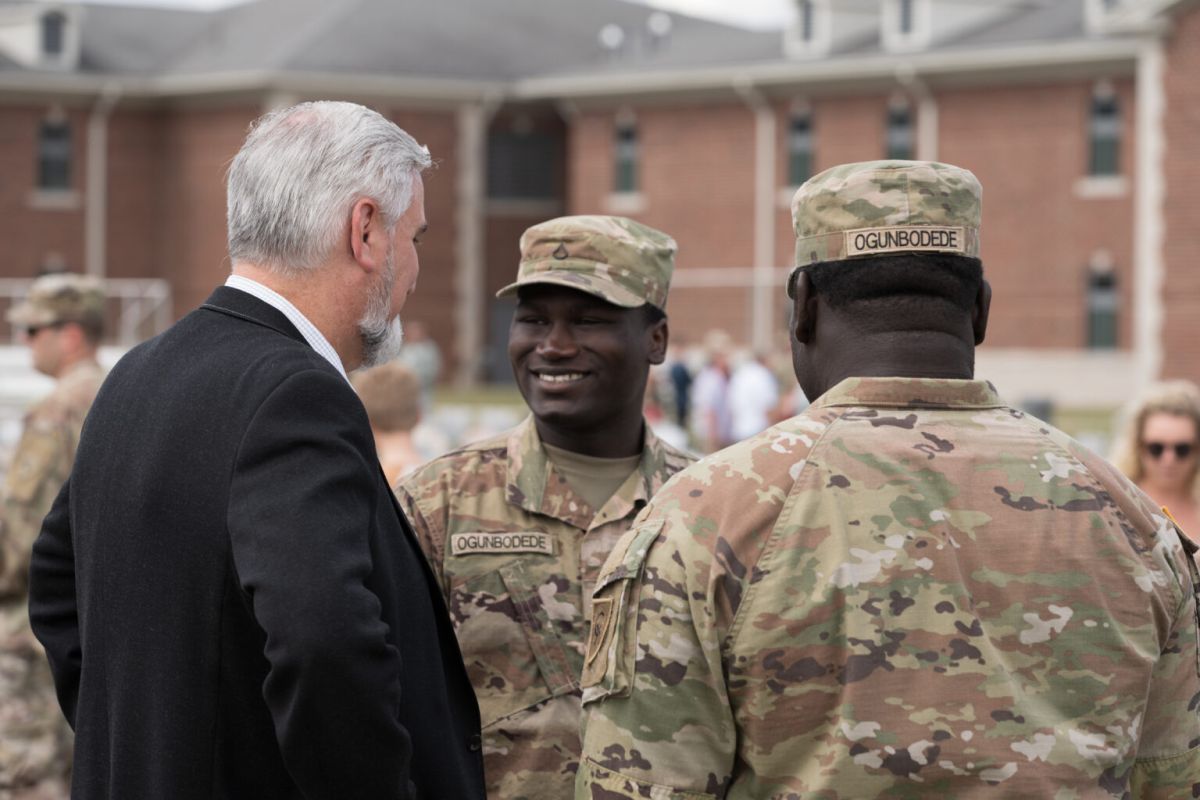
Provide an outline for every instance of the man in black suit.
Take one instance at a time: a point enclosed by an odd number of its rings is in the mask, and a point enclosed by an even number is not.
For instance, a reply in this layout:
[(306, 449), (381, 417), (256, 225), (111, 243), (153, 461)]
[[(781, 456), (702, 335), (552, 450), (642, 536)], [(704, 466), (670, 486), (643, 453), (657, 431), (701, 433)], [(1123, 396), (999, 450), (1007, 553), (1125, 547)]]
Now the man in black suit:
[(346, 378), (346, 370), (379, 360), (399, 343), (397, 316), (417, 278), (416, 243), (426, 228), (421, 173), (430, 163), (428, 151), (376, 112), (348, 103), (308, 103), (268, 115), (255, 125), (228, 172), (228, 224), (232, 277), (199, 308), (119, 361), (101, 390), (84, 429), (73, 473), (54, 504), (33, 550), (30, 611), (33, 625), (49, 656), (61, 705), (76, 731), (73, 797), (130, 800), (337, 798), (483, 798), (478, 711), (439, 593), (378, 465), (367, 417)]

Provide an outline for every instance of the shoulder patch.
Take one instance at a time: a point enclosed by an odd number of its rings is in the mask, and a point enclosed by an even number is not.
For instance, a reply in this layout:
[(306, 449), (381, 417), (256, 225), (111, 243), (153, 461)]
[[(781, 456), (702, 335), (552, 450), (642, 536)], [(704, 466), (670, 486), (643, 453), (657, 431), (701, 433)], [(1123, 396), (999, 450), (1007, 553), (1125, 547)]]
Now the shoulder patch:
[(664, 523), (660, 518), (629, 531), (612, 551), (593, 592), (591, 624), (580, 686), (585, 689), (584, 703), (602, 696), (623, 692), (628, 688), (632, 675), (632, 653), (636, 641), (637, 585), (648, 550), (659, 535)]

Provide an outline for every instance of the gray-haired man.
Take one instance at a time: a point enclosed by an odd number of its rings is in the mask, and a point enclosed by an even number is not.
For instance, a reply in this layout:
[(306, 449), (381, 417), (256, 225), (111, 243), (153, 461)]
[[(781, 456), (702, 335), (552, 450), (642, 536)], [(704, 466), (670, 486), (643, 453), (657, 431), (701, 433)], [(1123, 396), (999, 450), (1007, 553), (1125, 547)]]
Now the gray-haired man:
[(477, 710), (438, 591), (378, 466), (367, 416), (346, 379), (346, 371), (374, 360), (398, 337), (394, 322), (417, 277), (416, 241), (425, 229), (422, 179), (430, 157), (409, 135), (373, 111), (348, 103), (309, 103), (274, 113), (258, 121), (229, 169), (229, 247), (233, 275), (204, 304), (162, 335), (134, 349), (115, 367), (93, 406), (70, 480), (58, 498), (33, 549), (30, 619), (51, 660), (60, 700), (77, 733), (74, 798), (482, 798)]

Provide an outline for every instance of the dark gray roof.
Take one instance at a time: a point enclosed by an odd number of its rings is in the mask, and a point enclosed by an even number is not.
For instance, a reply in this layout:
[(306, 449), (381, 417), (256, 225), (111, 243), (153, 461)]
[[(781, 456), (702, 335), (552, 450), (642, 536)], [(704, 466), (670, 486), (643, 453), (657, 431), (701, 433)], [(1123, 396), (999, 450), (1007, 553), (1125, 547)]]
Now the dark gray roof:
[(196, 11), (126, 6), (89, 6), (84, 7), (81, 44), (80, 69), (85, 72), (126, 74), (157, 73), (163, 71), (182, 49), (192, 46), (211, 20), (211, 14)]
[[(527, 78), (591, 74), (637, 74), (669, 69), (779, 63), (786, 58), (780, 31), (753, 31), (673, 13), (670, 37), (654, 45), (646, 27), (653, 8), (626, 0), (255, 0), (208, 12), (98, 4), (85, 5), (80, 71), (87, 73), (172, 76), (249, 72), (403, 76), (507, 82)], [(1014, 6), (1010, 14), (933, 44), (932, 51), (974, 50), (1033, 42), (1075, 41), (1088, 37), (1082, 0), (1027, 0)], [(825, 60), (838, 61), (885, 55), (877, 30), (842, 45)], [(599, 31), (608, 23), (622, 27), (626, 45), (618, 52), (606, 51), (599, 42)], [(0, 71), (22, 69), (0, 57)]]
[[(551, 73), (594, 70), (617, 62), (626, 66), (702, 64), (725, 55), (762, 57), (765, 40), (778, 41), (779, 33), (762, 34), (671, 13), (673, 27), (665, 46), (650, 47), (646, 24), (654, 9), (622, 0), (401, 0), (260, 0), (218, 12), (205, 36), (171, 65), (171, 72), (182, 73), (259, 69), (311, 72), (424, 76), (467, 79), (508, 80)], [(614, 56), (599, 45), (599, 30), (607, 24), (618, 24), (626, 33), (626, 48)]]

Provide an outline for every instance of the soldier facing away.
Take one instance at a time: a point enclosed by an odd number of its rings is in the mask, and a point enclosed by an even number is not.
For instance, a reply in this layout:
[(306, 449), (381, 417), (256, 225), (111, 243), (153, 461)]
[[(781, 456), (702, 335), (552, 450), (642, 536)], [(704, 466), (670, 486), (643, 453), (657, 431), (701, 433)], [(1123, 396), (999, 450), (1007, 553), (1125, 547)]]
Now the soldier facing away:
[(674, 241), (655, 229), (618, 217), (583, 216), (556, 219), (534, 226), (522, 235), (518, 280), (498, 294), (518, 296), (507, 347), (517, 383), (533, 415), (513, 430), (438, 458), (401, 483), (396, 493), (442, 583), (482, 716), (485, 772), (489, 797), (498, 800), (558, 800), (570, 796), (579, 759), (580, 677), (590, 611), (590, 592), (607, 554), (654, 492), (693, 459), (661, 442), (643, 421), (642, 406), (650, 365), (663, 361), (669, 336), (664, 310), (676, 247)]
[(812, 408), (683, 471), (657, 495), (612, 553), (597, 585), (583, 684), (586, 721), (577, 798), (655, 798), (1193, 797), (1200, 788), (1200, 689), (1194, 548), (1164, 513), (1108, 464), (1057, 430), (1004, 404), (990, 384), (974, 379), (974, 347), (983, 341), (991, 296), (978, 257), (981, 187), (970, 172), (943, 164), (889, 161), (841, 166), (810, 179), (792, 201), (798, 265), (789, 282), (794, 368)]
[(95, 358), (103, 329), (105, 296), (100, 281), (75, 274), (53, 274), (35, 280), (25, 301), (8, 311), (8, 321), (23, 332), (35, 369), (57, 380), (53, 391), (30, 408), (4, 486), (4, 515), (0, 523), (0, 800), (50, 800), (68, 796), (66, 777), (70, 762), (70, 730), (58, 707), (51, 673), (43, 651), (31, 632), (27, 610), (28, 576), (32, 544), (57, 493), (69, 475), (85, 417), (106, 374)]

